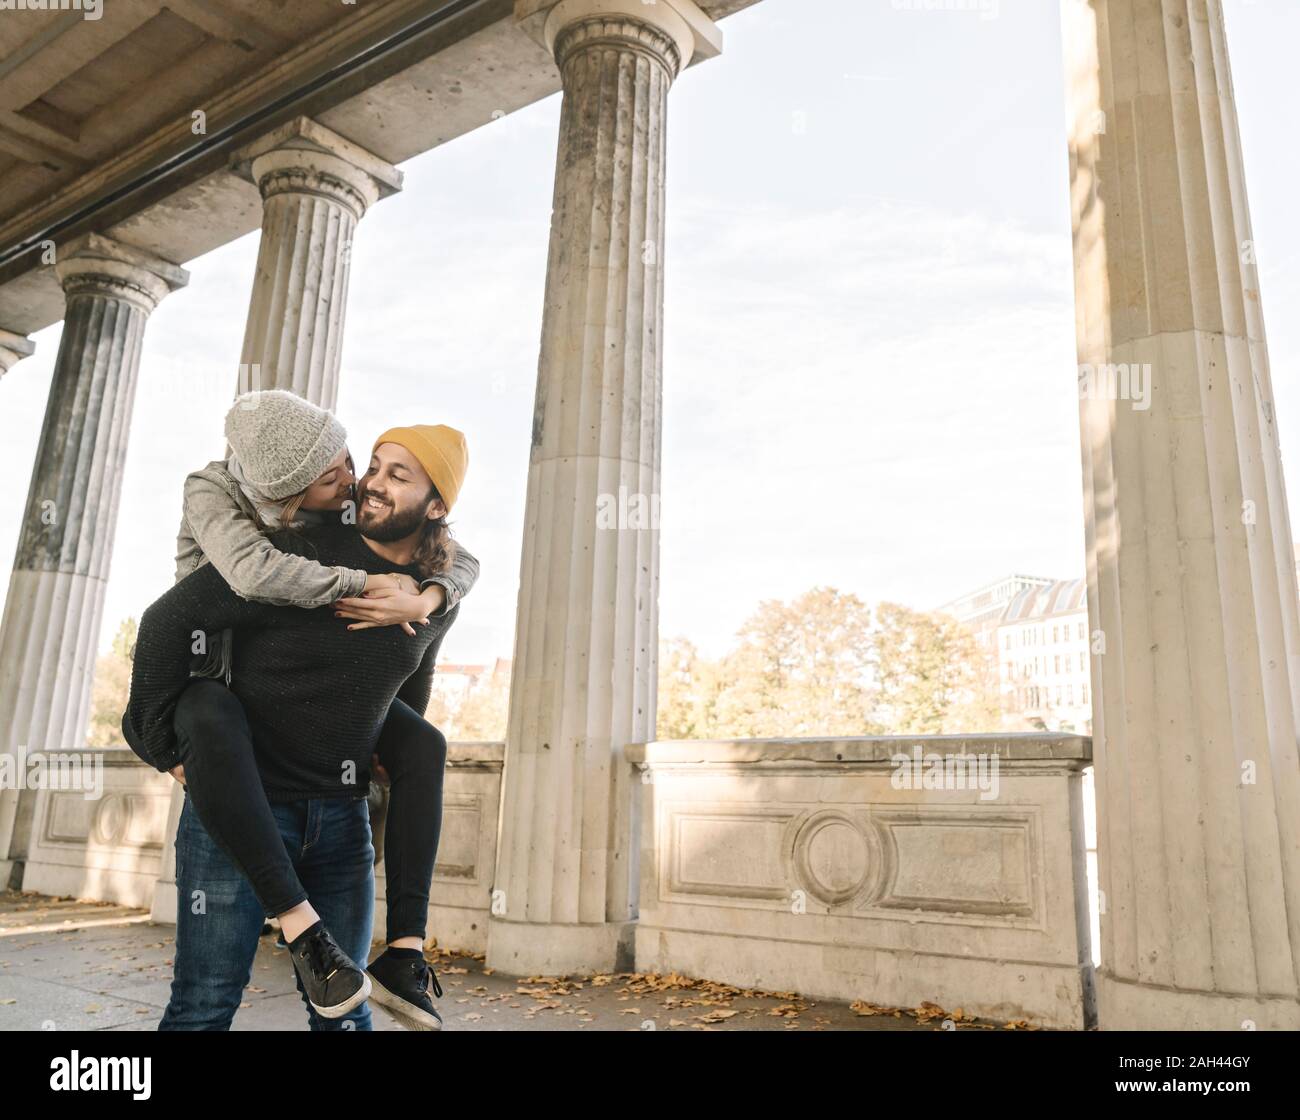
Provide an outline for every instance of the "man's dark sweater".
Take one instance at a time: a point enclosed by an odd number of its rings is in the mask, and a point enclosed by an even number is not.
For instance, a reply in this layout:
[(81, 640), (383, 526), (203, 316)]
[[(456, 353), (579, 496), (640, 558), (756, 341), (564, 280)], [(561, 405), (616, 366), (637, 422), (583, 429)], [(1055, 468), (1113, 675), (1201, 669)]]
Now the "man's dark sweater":
[[(368, 786), (371, 755), (390, 705), (396, 696), (422, 714), (429, 700), (437, 651), (460, 606), (417, 627), (413, 638), (396, 625), (349, 632), (349, 620), (335, 618), (332, 608), (278, 607), (241, 599), (209, 563), (182, 580), (146, 610), (140, 622), (133, 664), (129, 703), (121, 725), (128, 744), (142, 759), (163, 772), (180, 763), (172, 719), (178, 697), (191, 682), (190, 670), (200, 631), (210, 645), (228, 627), (234, 633), (232, 687), (247, 712), (258, 767), (270, 801), (363, 796)], [(371, 551), (356, 528), (332, 524), (305, 530), (296, 549), (329, 566), (344, 566), (378, 574), (398, 571), (420, 579), (418, 569), (396, 565)], [(278, 547), (294, 547), (277, 536)]]

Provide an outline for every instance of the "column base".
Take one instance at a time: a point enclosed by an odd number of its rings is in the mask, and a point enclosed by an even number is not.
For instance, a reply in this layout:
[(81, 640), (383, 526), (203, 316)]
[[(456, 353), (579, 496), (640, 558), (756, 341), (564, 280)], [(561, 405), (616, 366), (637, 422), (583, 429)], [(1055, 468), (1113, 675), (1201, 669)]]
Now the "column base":
[(1189, 1031), (1300, 1030), (1300, 999), (1171, 989), (1116, 978), (1103, 969), (1097, 973), (1098, 1018), (1100, 1030), (1180, 1030)]
[(486, 964), (493, 969), (514, 976), (538, 975), (559, 976), (633, 971), (635, 922), (576, 924), (514, 922), (492, 918), (488, 927)]
[(150, 921), (159, 924), (175, 925), (177, 918), (177, 898), (175, 882), (159, 879), (155, 883), (151, 908)]
[(162, 924), (176, 924), (178, 902), (175, 868), (175, 843), (180, 815), (184, 805), (185, 793), (184, 787), (177, 783), (172, 787), (167, 822), (163, 839), (163, 852), (160, 873), (154, 885), (151, 908), (151, 921)]
[(0, 889), (21, 890), (21, 884), (25, 869), (25, 860), (0, 859)]

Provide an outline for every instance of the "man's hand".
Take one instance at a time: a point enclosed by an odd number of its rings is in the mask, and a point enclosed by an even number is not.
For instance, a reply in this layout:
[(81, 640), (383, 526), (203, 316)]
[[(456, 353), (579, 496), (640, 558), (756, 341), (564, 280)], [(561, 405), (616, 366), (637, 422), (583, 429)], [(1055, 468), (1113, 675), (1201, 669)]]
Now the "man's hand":
[[(440, 608), (446, 592), (439, 584), (433, 584), (421, 592), (382, 586), (359, 597), (342, 599), (335, 604), (335, 617), (358, 620), (347, 628), (355, 630), (399, 624), (410, 637), (416, 634), (411, 624), (428, 625), (428, 615)], [(397, 577), (406, 580), (414, 587), (414, 581), (407, 577)]]
[(372, 754), (371, 763), (371, 774), (374, 779), (384, 785), (390, 785), (391, 781), (389, 774), (381, 764), (377, 754)]
[(179, 764), (169, 771), (170, 775), (183, 786), (186, 786), (183, 765)]

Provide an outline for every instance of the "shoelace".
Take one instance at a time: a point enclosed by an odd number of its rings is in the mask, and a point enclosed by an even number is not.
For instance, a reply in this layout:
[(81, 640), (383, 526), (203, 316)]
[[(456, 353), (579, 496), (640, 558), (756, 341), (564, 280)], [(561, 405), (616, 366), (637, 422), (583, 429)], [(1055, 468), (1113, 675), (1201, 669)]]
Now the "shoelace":
[(441, 998), (443, 993), (434, 970), (427, 962), (423, 961), (411, 963), (416, 968), (420, 991), (426, 990), (430, 982), (437, 997)]
[(318, 936), (310, 939), (304, 947), (304, 955), (315, 974), (327, 981), (341, 968), (346, 966), (346, 959), (336, 944), (324, 936)]

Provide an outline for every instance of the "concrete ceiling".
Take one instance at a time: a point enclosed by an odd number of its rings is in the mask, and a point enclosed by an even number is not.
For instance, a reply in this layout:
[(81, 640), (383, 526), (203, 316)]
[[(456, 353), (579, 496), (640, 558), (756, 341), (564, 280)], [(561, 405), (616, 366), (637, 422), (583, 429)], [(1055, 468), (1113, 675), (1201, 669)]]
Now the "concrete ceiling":
[(0, 223), (6, 224), (37, 202), (71, 183), (100, 161), (129, 149), (165, 125), (213, 102), (216, 94), (247, 79), (297, 45), (356, 12), (332, 0), (111, 0), (100, 19), (89, 20), (80, 11), (13, 11), (0, 20)]
[[(545, 51), (513, 24), (513, 0), (185, 0), (106, 0), (99, 20), (78, 11), (8, 10), (0, 21), (0, 328), (27, 334), (62, 318), (62, 298), (51, 269), (42, 265), (38, 239), (60, 243), (93, 229), (181, 264), (257, 227), (261, 216), (256, 189), (229, 170), (232, 151), (293, 116), (308, 115), (389, 162), (398, 163), (559, 90), (559, 75)], [(701, 9), (718, 19), (757, 0), (699, 0)], [(4, 260), (19, 245), (29, 250)]]

